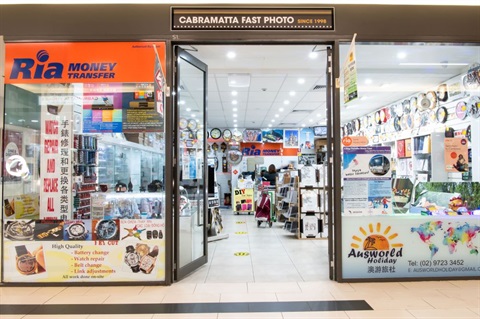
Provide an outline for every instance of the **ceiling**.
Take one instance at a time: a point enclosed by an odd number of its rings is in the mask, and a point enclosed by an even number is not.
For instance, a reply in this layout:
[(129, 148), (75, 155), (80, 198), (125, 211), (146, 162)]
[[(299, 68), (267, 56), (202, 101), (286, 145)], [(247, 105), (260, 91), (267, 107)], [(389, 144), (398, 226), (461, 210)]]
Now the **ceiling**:
[[(208, 109), (207, 128), (288, 128), (309, 127), (325, 123), (326, 91), (326, 45), (204, 45), (182, 46), (191, 54), (208, 65)], [(367, 44), (356, 44), (356, 57), (359, 98), (343, 106), (343, 86), (341, 90), (342, 101), (341, 112), (342, 122), (346, 122), (414, 94), (436, 88), (438, 84), (466, 71), (473, 62), (480, 62), (480, 47), (476, 46), (408, 44), (393, 45)], [(249, 87), (231, 87), (228, 80), (231, 74), (249, 75), (250, 81)], [(340, 60), (343, 64), (350, 45), (345, 43), (340, 50)], [(198, 85), (187, 81), (183, 84), (190, 90)], [(227, 57), (228, 52), (235, 52), (236, 56), (232, 58)], [(316, 52), (316, 58), (308, 57), (311, 52)], [(298, 79), (304, 79), (304, 83), (299, 84)], [(231, 91), (236, 91), (237, 95), (233, 96)]]

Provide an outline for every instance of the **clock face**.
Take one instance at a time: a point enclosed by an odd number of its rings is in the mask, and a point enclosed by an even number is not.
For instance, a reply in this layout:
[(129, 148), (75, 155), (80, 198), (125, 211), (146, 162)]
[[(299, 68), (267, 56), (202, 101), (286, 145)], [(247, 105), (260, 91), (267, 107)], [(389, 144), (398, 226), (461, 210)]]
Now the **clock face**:
[(230, 141), (232, 137), (232, 133), (229, 129), (225, 129), (223, 132), (223, 139), (227, 142), (229, 142)]
[(189, 121), (188, 119), (187, 127), (191, 130), (193, 131), (194, 130), (197, 128), (197, 122), (195, 120), (191, 119)]
[(216, 139), (220, 138), (221, 134), (221, 133), (220, 129), (216, 128), (215, 128), (211, 130), (210, 133), (211, 138)]
[(179, 123), (179, 129), (182, 130), (186, 129), (188, 124), (188, 120), (184, 118), (180, 118)]

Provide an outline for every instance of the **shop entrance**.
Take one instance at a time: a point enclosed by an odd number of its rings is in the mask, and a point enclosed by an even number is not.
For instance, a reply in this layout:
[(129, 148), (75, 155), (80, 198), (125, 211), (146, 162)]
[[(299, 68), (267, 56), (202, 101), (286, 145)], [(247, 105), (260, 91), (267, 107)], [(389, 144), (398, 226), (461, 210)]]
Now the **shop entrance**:
[[(334, 278), (333, 259), (333, 239), (332, 163), (328, 159), (332, 157), (332, 104), (331, 45), (313, 43), (309, 44), (241, 45), (180, 45), (176, 47), (175, 118), (177, 136), (176, 197), (178, 216), (175, 216), (175, 281), (181, 280), (197, 269), (191, 277), (205, 275), (204, 282), (220, 281), (218, 272), (231, 273), (238, 269), (245, 272), (244, 281), (265, 281), (264, 268), (274, 270), (275, 263), (295, 280), (304, 281)], [(190, 183), (197, 183), (194, 194), (208, 194), (204, 201), (197, 201), (195, 205), (205, 209), (205, 214), (198, 210), (198, 215), (188, 231), (190, 235), (197, 233), (197, 239), (182, 232), (182, 198), (191, 198)], [(184, 173), (192, 170), (191, 152), (184, 151), (203, 138), (203, 149), (195, 149), (204, 164), (202, 185), (198, 185), (198, 179)], [(261, 223), (258, 218), (259, 207), (263, 205), (262, 194), (268, 195), (271, 222)], [(277, 172), (275, 182), (270, 185), (262, 175), (273, 164)], [(195, 250), (195, 246), (205, 251), (185, 264), (184, 257)], [(302, 250), (315, 254), (307, 262)], [(313, 179), (308, 182), (306, 172), (311, 168)], [(314, 198), (311, 206), (307, 206), (307, 196)], [(242, 276), (233, 275), (234, 281), (242, 281)], [(195, 169), (199, 169), (197, 156)], [(285, 276), (277, 281), (285, 281)]]

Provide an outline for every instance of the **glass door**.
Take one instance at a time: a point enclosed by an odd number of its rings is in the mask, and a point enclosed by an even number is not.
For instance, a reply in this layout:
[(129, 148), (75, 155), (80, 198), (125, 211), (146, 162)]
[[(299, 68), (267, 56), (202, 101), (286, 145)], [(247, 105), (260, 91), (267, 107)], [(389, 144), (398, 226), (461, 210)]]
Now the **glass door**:
[(207, 262), (207, 241), (206, 220), (207, 204), (206, 157), (206, 103), (207, 81), (207, 65), (180, 48), (176, 46), (176, 80), (175, 84), (176, 130), (176, 167), (174, 227), (175, 238), (174, 243), (174, 279), (179, 280)]

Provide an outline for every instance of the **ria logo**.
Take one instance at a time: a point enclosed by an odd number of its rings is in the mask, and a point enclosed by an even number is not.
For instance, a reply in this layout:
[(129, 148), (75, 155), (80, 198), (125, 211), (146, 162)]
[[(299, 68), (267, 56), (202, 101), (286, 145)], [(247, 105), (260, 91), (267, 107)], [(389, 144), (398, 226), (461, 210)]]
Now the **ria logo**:
[[(56, 62), (45, 64), (50, 58), (48, 52), (45, 50), (41, 50), (37, 52), (36, 58), (39, 63), (35, 66), (36, 63), (34, 59), (28, 58), (15, 58), (10, 76), (11, 79), (17, 79), (21, 73), (23, 79), (52, 79), (57, 78), (61, 80), (64, 66), (63, 64)], [(33, 77), (31, 76), (33, 71)]]
[(354, 235), (352, 237), (353, 241), (351, 244), (352, 249), (348, 254), (348, 258), (363, 258), (367, 260), (367, 263), (388, 263), (395, 264), (398, 257), (402, 257), (403, 253), (403, 243), (391, 243), (398, 235), (397, 233), (390, 234), (391, 226), (386, 227), (382, 232), (382, 224), (377, 222), (375, 229), (373, 224), (369, 224), (368, 231), (361, 227), (358, 228), (363, 237), (363, 241), (360, 236)]
[[(36, 60), (31, 58), (15, 58), (13, 64), (10, 76), (10, 79), (14, 80), (18, 79), (33, 80), (31, 79), (37, 80), (44, 79), (48, 80), (55, 79), (64, 79), (64, 74), (65, 64), (58, 62), (47, 62), (50, 58), (49, 53), (45, 50), (39, 50), (36, 55)], [(115, 74), (114, 70), (117, 65), (117, 62), (97, 62), (93, 63), (81, 62), (73, 62), (68, 65), (68, 69), (66, 75), (68, 79), (111, 79), (115, 78)]]

